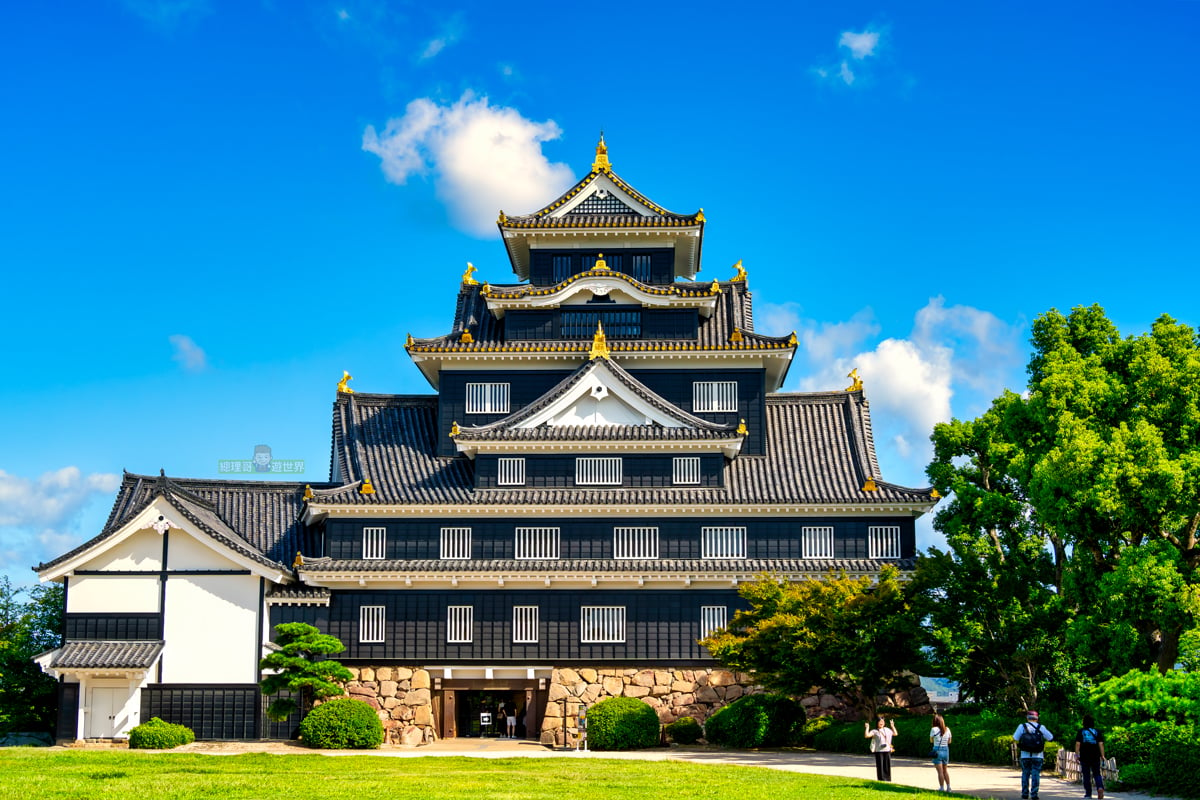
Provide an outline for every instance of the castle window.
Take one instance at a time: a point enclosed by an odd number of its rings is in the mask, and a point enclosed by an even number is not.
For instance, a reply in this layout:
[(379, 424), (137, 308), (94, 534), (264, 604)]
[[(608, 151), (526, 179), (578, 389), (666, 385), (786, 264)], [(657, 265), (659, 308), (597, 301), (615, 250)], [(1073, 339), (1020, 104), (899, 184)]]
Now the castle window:
[(702, 532), (702, 558), (711, 559), (744, 559), (746, 555), (746, 527), (703, 527)]
[(834, 559), (834, 528), (830, 526), (820, 526), (816, 527), (802, 527), (802, 541), (803, 557), (810, 559)]
[(727, 606), (702, 606), (701, 610), (700, 639), (708, 637), (713, 631), (725, 627), (727, 623)]
[(556, 255), (552, 257), (552, 278), (555, 283), (559, 283), (567, 279), (573, 274), (572, 264), (573, 258), (569, 255)]
[(618, 457), (578, 457), (576, 461), (576, 485), (622, 485), (622, 459)]
[(360, 643), (381, 643), (385, 641), (385, 606), (361, 606), (360, 613), (359, 635), (358, 639)]
[(700, 481), (700, 458), (696, 455), (686, 457), (673, 457), (673, 483), (677, 485), (698, 485)]
[(613, 551), (615, 559), (657, 559), (659, 555), (659, 531), (657, 527), (616, 527), (614, 531), (614, 546)]
[(581, 618), (580, 639), (582, 643), (623, 643), (625, 639), (626, 608), (622, 606), (582, 606), (581, 611)]
[(525, 484), (525, 457), (500, 457), (498, 461), (497, 484), (501, 486), (516, 486)]
[(693, 383), (693, 408), (695, 412), (734, 412), (738, 411), (737, 398), (737, 381), (706, 381)]
[(513, 643), (535, 643), (539, 642), (538, 632), (539, 606), (513, 606), (513, 630), (512, 639)]
[(868, 531), (868, 557), (874, 559), (900, 559), (900, 526), (869, 526)]
[(487, 414), (498, 413), (508, 413), (510, 405), (510, 383), (466, 383), (466, 404), (465, 413)]
[(440, 559), (471, 559), (471, 527), (442, 527), (440, 533)]
[(471, 643), (473, 639), (473, 606), (449, 606), (447, 620), (447, 643)]
[(382, 559), (386, 557), (386, 527), (363, 527), (362, 559)]
[(515, 533), (515, 558), (522, 560), (551, 560), (559, 558), (560, 542), (560, 529), (556, 527), (517, 527)]
[(651, 256), (647, 254), (635, 254), (631, 256), (631, 266), (628, 274), (635, 279), (643, 283), (649, 283), (651, 279)]

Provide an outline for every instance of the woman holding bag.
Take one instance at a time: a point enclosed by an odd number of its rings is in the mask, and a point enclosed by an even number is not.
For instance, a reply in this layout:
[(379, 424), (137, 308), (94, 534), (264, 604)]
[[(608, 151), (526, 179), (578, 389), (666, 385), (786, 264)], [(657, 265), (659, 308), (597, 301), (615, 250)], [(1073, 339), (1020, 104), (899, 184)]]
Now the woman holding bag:
[(949, 744), (951, 740), (951, 732), (940, 713), (933, 716), (933, 725), (930, 732), (931, 752), (931, 759), (937, 773), (939, 784), (939, 791), (951, 792), (948, 774)]

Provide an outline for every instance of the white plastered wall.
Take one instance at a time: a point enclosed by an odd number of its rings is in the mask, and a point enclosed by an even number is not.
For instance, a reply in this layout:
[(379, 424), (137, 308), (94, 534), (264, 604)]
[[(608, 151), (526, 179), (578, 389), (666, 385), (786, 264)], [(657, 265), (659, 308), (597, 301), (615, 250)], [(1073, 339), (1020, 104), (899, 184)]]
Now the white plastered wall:
[[(258, 629), (259, 577), (252, 575), (209, 575), (189, 576), (173, 575), (167, 580), (162, 683), (254, 683), (259, 679), (256, 664), (261, 636)], [(171, 561), (177, 563), (172, 552)]]
[(70, 578), (67, 596), (67, 612), (74, 613), (103, 612), (116, 613), (155, 613), (159, 611), (160, 592), (158, 574), (141, 576), (74, 576)]
[(169, 569), (174, 570), (188, 570), (217, 569), (224, 570), (242, 568), (213, 548), (211, 540), (202, 541), (185, 530), (171, 529), (167, 560)]
[(138, 570), (156, 571), (161, 569), (161, 560), (163, 541), (163, 536), (151, 529), (144, 529), (135, 532), (109, 549), (97, 554), (95, 558), (79, 565), (78, 569), (118, 571)]

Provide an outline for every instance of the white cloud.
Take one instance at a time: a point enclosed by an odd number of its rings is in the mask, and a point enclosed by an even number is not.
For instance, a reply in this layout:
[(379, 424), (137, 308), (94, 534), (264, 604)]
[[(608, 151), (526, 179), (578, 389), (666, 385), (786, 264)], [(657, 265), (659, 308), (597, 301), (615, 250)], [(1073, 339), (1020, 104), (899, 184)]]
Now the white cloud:
[(350, 15), (348, 10), (344, 8), (340, 8), (336, 11), (336, 15), (339, 20), (344, 22), (350, 19)]
[(846, 85), (853, 85), (856, 76), (849, 66), (848, 61), (842, 61), (839, 72), (839, 76)]
[(456, 14), (444, 24), (441, 32), (427, 43), (418, 60), (424, 61), (434, 58), (448, 46), (457, 42), (462, 37), (463, 25), (461, 15)]
[(476, 236), (493, 236), (499, 210), (526, 214), (568, 188), (575, 180), (569, 165), (550, 162), (542, 152), (542, 144), (560, 137), (560, 128), (553, 120), (539, 123), (526, 119), (515, 109), (490, 105), (486, 97), (477, 98), (469, 92), (452, 105), (440, 105), (427, 97), (411, 101), (402, 117), (389, 120), (381, 134), (369, 125), (363, 135), (363, 149), (380, 157), (386, 179), (401, 186), (413, 175), (432, 175), (437, 195), (447, 206), (455, 226)]
[(172, 357), (176, 361), (188, 372), (201, 372), (208, 367), (206, 353), (188, 336), (180, 334), (175, 334), (168, 337), (174, 351)]
[(839, 46), (849, 49), (854, 58), (860, 60), (873, 55), (875, 49), (878, 44), (880, 34), (877, 32), (865, 31), (861, 34), (848, 31), (843, 32), (839, 41)]

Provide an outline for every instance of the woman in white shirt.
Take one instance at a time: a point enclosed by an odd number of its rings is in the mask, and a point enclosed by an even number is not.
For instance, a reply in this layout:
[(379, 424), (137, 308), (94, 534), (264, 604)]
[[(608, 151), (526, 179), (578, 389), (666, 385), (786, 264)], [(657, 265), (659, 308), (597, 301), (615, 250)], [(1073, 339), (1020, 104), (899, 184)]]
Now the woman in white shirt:
[(931, 758), (939, 779), (939, 791), (951, 791), (948, 774), (949, 744), (951, 740), (951, 732), (940, 713), (933, 716), (933, 725), (930, 732), (930, 740), (932, 747)]
[(875, 757), (877, 774), (877, 781), (891, 781), (891, 755), (893, 751), (892, 739), (898, 734), (894, 719), (890, 720), (890, 728), (886, 725), (884, 717), (879, 716), (876, 729), (872, 730), (868, 722), (864, 722), (864, 738), (872, 739), (870, 747)]

